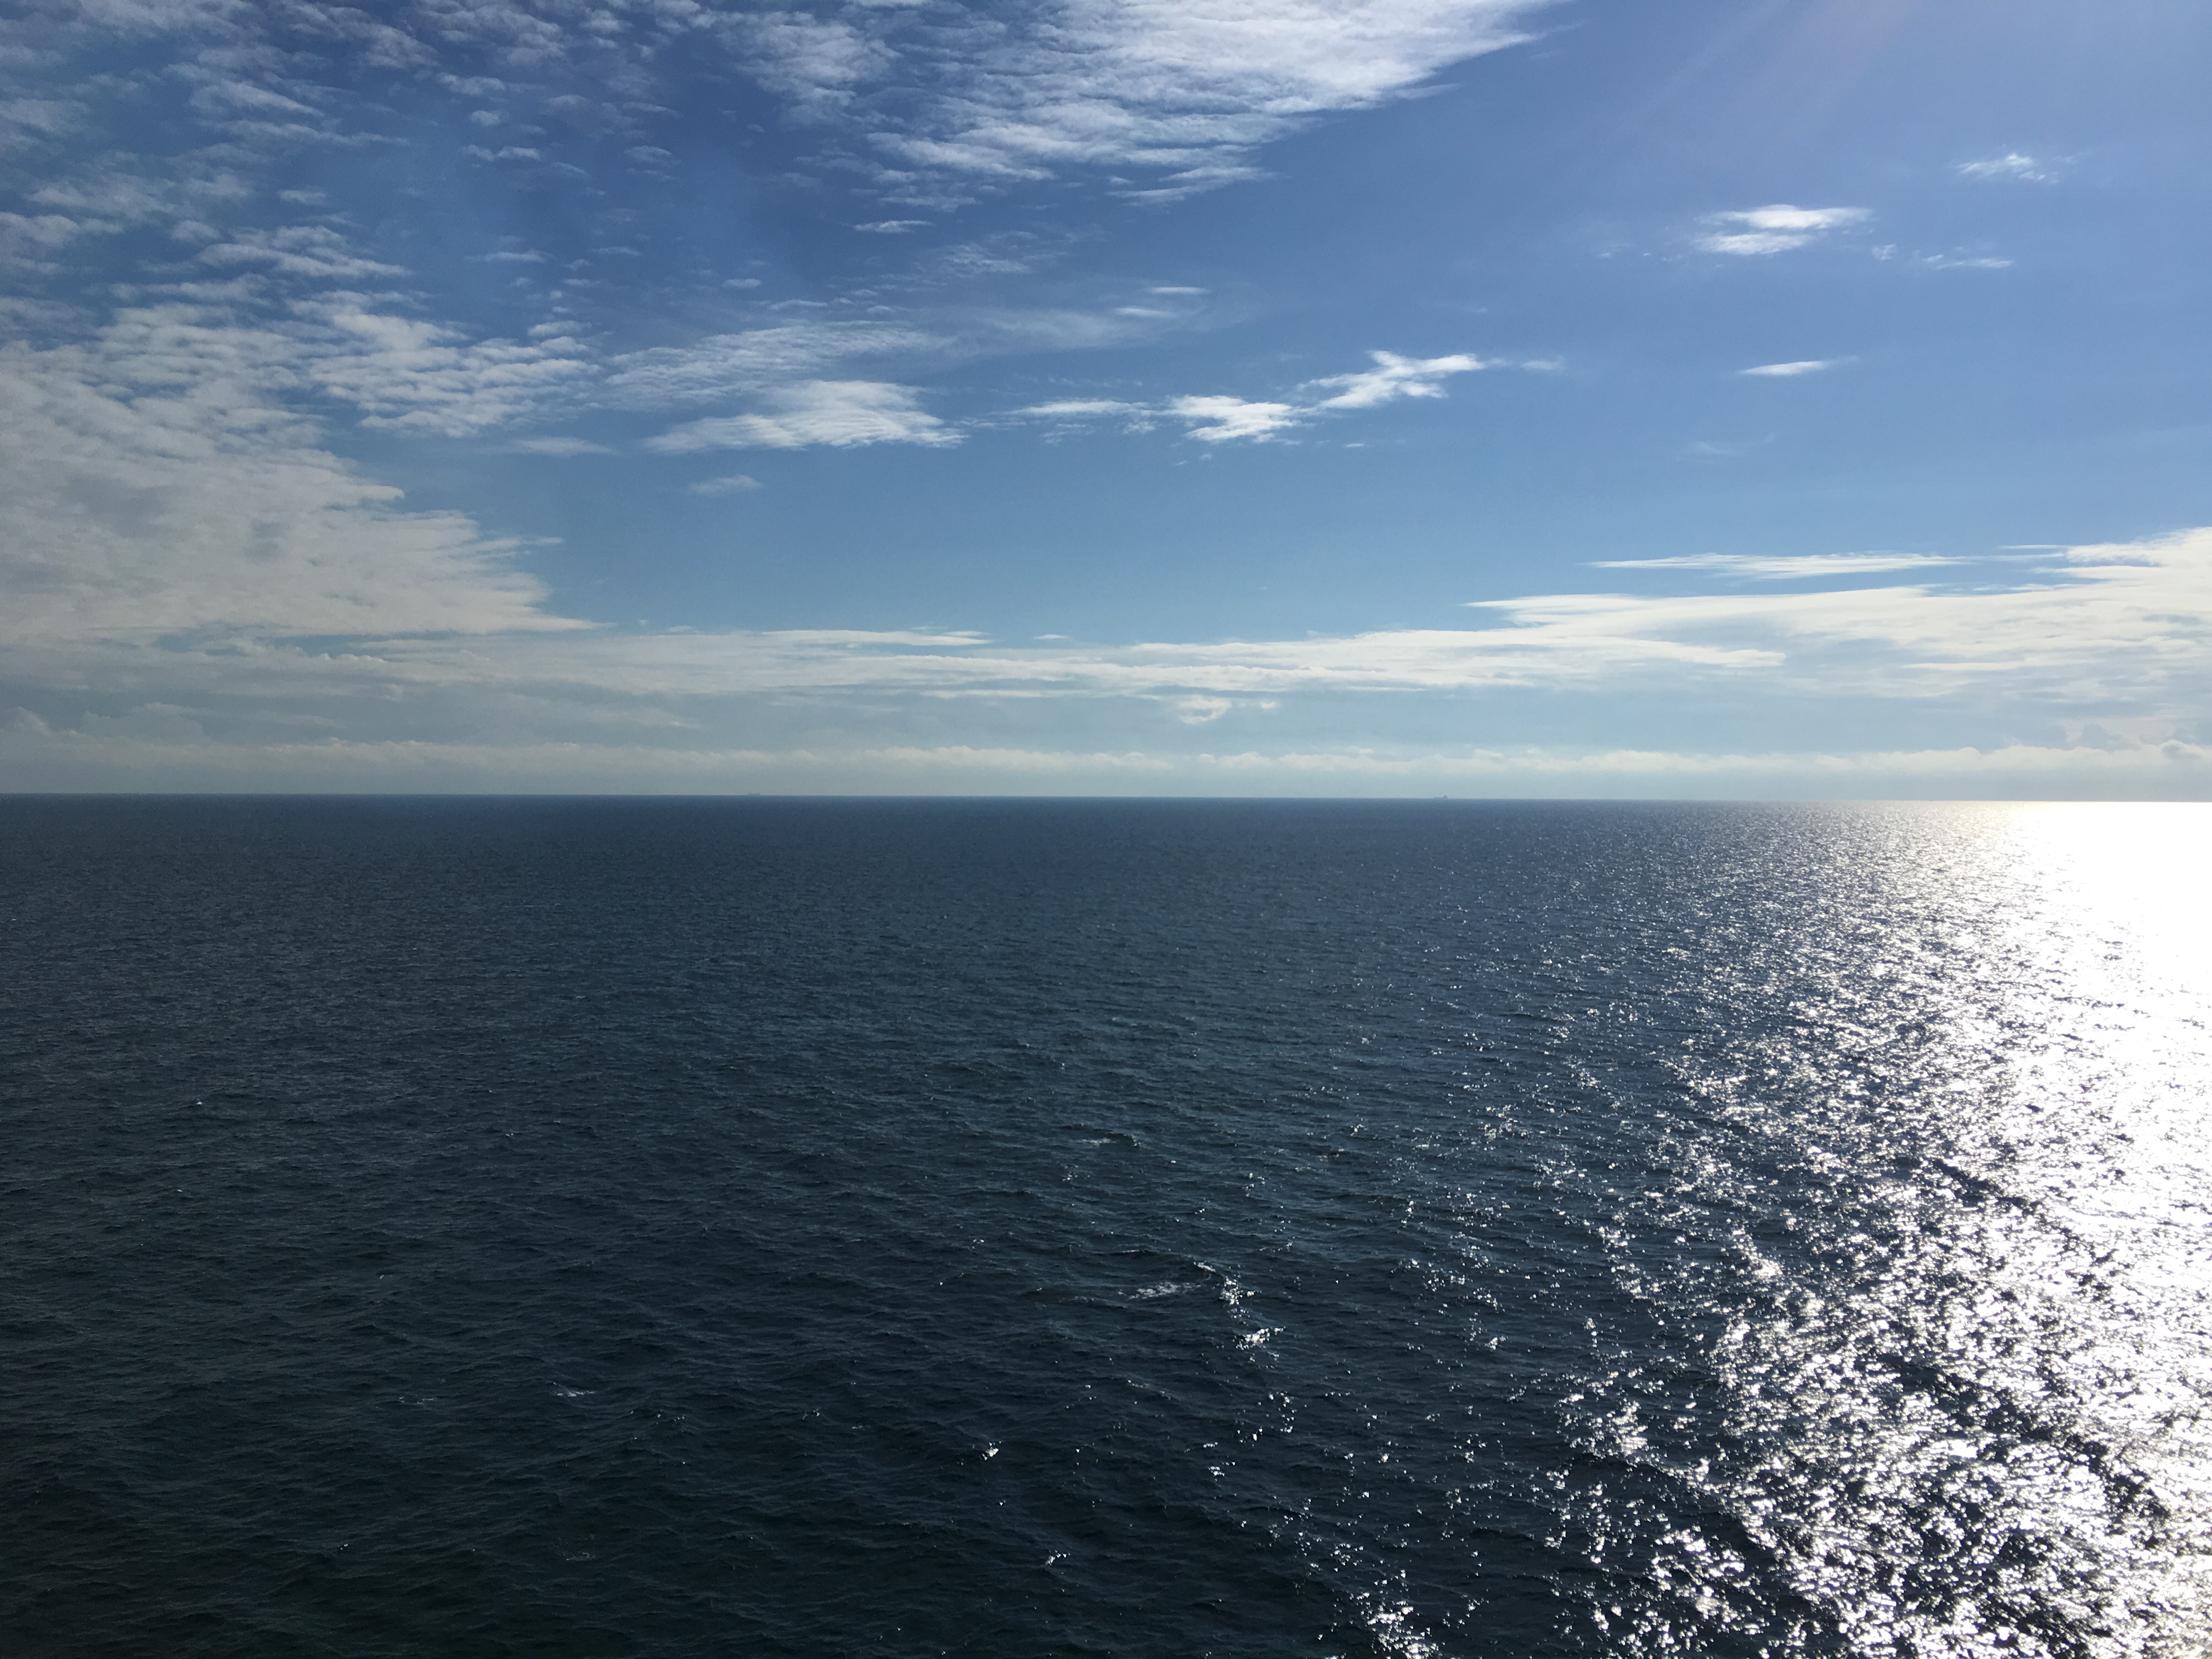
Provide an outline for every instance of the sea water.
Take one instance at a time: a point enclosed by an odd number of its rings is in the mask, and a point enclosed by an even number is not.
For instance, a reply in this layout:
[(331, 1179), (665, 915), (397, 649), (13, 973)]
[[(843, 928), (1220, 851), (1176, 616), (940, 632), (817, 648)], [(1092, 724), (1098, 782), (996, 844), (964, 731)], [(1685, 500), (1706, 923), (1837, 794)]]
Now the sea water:
[(2212, 1109), (2208, 808), (15, 798), (0, 804), (0, 1639), (9, 1656), (2193, 1656), (2212, 1645)]

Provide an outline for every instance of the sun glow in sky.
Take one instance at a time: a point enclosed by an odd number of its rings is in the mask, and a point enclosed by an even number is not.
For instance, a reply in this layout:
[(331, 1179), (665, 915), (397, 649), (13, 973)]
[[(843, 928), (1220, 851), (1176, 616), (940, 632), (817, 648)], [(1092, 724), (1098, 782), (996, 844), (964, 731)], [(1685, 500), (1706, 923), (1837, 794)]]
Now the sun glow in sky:
[(715, 0), (35, 0), (1, 24), (0, 787), (2204, 797), (2212, 791), (2212, 422), (2207, 413), (2212, 13), (2160, 0), (1083, 0), (738, 5)]

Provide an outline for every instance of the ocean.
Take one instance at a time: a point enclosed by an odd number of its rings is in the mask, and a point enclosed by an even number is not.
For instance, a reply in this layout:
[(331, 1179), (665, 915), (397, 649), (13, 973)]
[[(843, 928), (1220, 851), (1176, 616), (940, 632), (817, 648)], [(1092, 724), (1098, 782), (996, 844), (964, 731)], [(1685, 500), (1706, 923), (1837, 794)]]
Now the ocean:
[(2186, 1656), (2212, 1653), (2211, 809), (2193, 807), (15, 797), (0, 801), (0, 1640), (11, 1659), (283, 1656)]

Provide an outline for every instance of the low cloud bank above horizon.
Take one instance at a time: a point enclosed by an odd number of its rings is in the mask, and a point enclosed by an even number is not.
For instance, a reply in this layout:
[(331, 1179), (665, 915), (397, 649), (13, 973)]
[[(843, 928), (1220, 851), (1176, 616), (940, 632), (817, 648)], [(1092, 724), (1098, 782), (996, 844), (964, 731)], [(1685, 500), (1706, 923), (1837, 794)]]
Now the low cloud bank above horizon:
[[(1984, 778), (2020, 773), (2194, 789), (2212, 700), (2212, 527), (2138, 543), (2069, 548), (2001, 586), (1895, 586), (1745, 594), (1564, 593), (1472, 602), (1493, 625), (1273, 641), (1006, 643), (971, 631), (615, 632), (548, 614), (464, 524), (397, 515), (379, 520), (419, 556), (392, 569), (412, 586), (386, 594), (313, 593), (314, 565), (288, 566), (300, 620), (276, 629), (251, 620), (267, 598), (216, 617), (217, 596), (247, 592), (246, 580), (194, 581), (209, 605), (191, 638), (152, 627), (110, 596), (123, 574), (111, 559), (92, 580), (41, 572), (55, 606), (9, 632), (12, 708), (0, 753), (18, 776), (108, 787), (148, 786), (183, 766), (238, 779), (312, 778), (319, 787), (751, 788), (836, 778), (839, 788), (1026, 787), (1080, 775), (1089, 788), (1298, 778), (1362, 787), (1426, 776), (1581, 776), (1589, 787), (1680, 779)], [(1848, 750), (1792, 760), (1606, 744), (1606, 698), (1626, 694), (1694, 726), (1716, 701), (1909, 706), (1914, 727), (1939, 742), (1873, 762)], [(1534, 691), (1576, 699), (1592, 715), (1581, 741), (1471, 750), (1450, 744), (1311, 746), (1310, 732), (1365, 698), (1415, 699), (1453, 720)], [(1759, 578), (1874, 574), (1955, 562), (1931, 557), (1843, 555), (1825, 560), (1691, 559), (1611, 563)], [(1115, 742), (1111, 763), (1037, 744), (1038, 725), (1069, 720)], [(135, 587), (149, 617), (176, 614), (141, 574)], [(422, 625), (422, 615), (476, 619), (467, 637)], [(1224, 762), (1211, 728), (1234, 729), (1249, 745)], [(383, 636), (331, 625), (349, 605)], [(85, 699), (86, 684), (130, 685), (129, 696)], [(870, 785), (871, 756), (898, 762)], [(963, 739), (921, 743), (921, 726)], [(342, 647), (301, 636), (343, 633)]]

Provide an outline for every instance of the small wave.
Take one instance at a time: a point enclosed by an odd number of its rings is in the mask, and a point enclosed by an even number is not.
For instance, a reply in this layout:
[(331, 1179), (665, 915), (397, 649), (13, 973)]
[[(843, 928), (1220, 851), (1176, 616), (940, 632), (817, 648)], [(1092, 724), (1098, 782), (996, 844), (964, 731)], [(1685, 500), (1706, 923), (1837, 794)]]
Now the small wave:
[(1130, 1298), (1135, 1300), (1151, 1300), (1182, 1294), (1200, 1287), (1204, 1281), (1164, 1281), (1158, 1284), (1139, 1288), (1127, 1293)]

